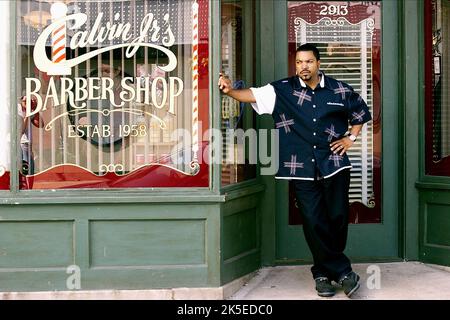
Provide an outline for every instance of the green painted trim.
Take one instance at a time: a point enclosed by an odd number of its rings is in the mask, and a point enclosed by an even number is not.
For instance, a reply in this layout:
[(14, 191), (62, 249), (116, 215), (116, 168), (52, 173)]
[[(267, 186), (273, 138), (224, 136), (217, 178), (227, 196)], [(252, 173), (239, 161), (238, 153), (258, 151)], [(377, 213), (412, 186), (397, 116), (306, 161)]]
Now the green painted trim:
[(208, 285), (217, 287), (221, 285), (222, 263), (222, 254), (220, 249), (222, 246), (222, 220), (221, 215), (222, 207), (208, 206), (208, 208), (203, 208), (200, 210), (205, 210), (207, 219), (205, 222), (206, 233), (205, 254), (206, 262), (208, 266), (207, 273), (207, 281)]
[(151, 205), (144, 203), (117, 203), (93, 205), (89, 204), (75, 204), (71, 205), (59, 204), (27, 204), (19, 206), (0, 206), (1, 210), (1, 218), (0, 223), (14, 221), (44, 221), (73, 220), (83, 222), (80, 220), (115, 220), (119, 221), (136, 220), (171, 220), (208, 219), (214, 216), (219, 216), (220, 203), (162, 203)]
[[(247, 87), (254, 87), (255, 83), (256, 61), (255, 62), (256, 53), (256, 49), (255, 45), (257, 40), (255, 36), (256, 26), (255, 16), (256, 4), (255, 0), (241, 1), (244, 8), (243, 26), (244, 50), (244, 56), (243, 61), (245, 68), (245, 81)], [(256, 122), (253, 120), (256, 114), (250, 104), (246, 104), (246, 109), (241, 120), (244, 128), (252, 128), (256, 129)], [(250, 146), (246, 143), (246, 153), (249, 153)], [(259, 177), (257, 173), (255, 177)]]
[[(407, 137), (416, 137), (406, 139), (407, 143), (410, 147), (408, 155), (410, 159), (410, 164), (407, 172), (406, 209), (405, 211), (409, 218), (405, 227), (406, 239), (406, 244), (405, 259), (410, 260), (419, 260), (419, 194), (415, 186), (415, 182), (420, 176), (420, 157), (424, 155), (420, 142), (421, 130), (422, 123), (420, 119), (424, 104), (424, 77), (417, 77), (417, 75), (424, 75), (425, 66), (419, 62), (424, 61), (424, 24), (423, 5), (420, 0), (415, 3), (406, 1), (407, 5), (411, 7), (411, 11), (406, 14), (406, 17), (416, 17), (415, 21), (408, 20), (410, 24), (405, 28), (416, 34), (408, 34), (409, 45), (406, 49), (410, 60), (405, 65), (418, 68), (409, 72), (407, 78), (409, 83), (406, 92), (418, 92), (414, 97), (416, 101), (408, 100), (406, 106), (415, 103), (416, 109), (412, 112), (406, 112), (407, 118), (405, 123), (415, 123), (417, 126), (407, 126), (408, 130)], [(415, 60), (420, 63), (414, 63)]]
[(277, 67), (274, 70), (274, 79), (280, 79), (284, 78), (288, 76), (288, 18), (287, 14), (288, 9), (287, 2), (289, 1), (284, 1), (274, 0), (274, 20), (275, 20), (273, 45), (275, 50), (275, 59), (273, 63)]
[[(417, 182), (422, 183), (437, 183), (450, 185), (450, 177), (440, 176), (423, 175), (419, 178)], [(423, 127), (423, 132), (421, 135), (421, 142), (424, 147), (425, 143), (425, 131)], [(425, 107), (421, 108), (422, 116), (421, 114), (422, 118), (421, 125), (425, 126), (424, 125), (425, 121), (424, 114), (424, 108)], [(421, 170), (425, 170), (425, 165), (423, 161), (420, 165), (421, 169)], [(424, 153), (422, 156), (424, 157)]]
[(450, 206), (450, 190), (436, 190), (438, 189), (427, 190), (423, 189), (420, 193), (420, 223), (419, 236), (420, 260), (427, 263), (432, 263), (442, 265), (450, 265), (450, 239), (448, 231), (450, 223), (450, 220), (448, 214)]
[[(287, 233), (280, 232), (281, 225), (289, 229), (296, 228), (296, 226), (288, 226), (289, 206), (289, 183), (285, 180), (274, 180), (275, 198), (275, 212), (274, 216), (275, 224), (275, 249), (274, 264), (286, 262), (288, 261), (282, 257), (282, 250), (297, 250), (310, 253), (305, 241), (300, 241), (300, 247), (293, 249), (291, 244), (296, 241), (288, 236), (286, 237)], [(276, 49), (274, 59), (277, 67), (274, 71), (274, 79), (281, 79), (288, 76), (288, 41), (287, 37), (288, 33), (288, 1), (279, 1), (275, 0), (274, 3), (275, 24), (274, 35), (274, 45)], [(301, 235), (299, 231), (296, 235)]]
[[(400, 13), (398, 6), (398, 2), (394, 1), (381, 2), (382, 18), (382, 41), (381, 80), (382, 84), (381, 89), (382, 119), (382, 179), (382, 226), (389, 229), (383, 238), (384, 241), (381, 247), (385, 247), (392, 246), (388, 253), (383, 253), (379, 255), (382, 257), (390, 256), (392, 257), (401, 255), (401, 224), (399, 215), (400, 197), (400, 185), (403, 183), (400, 177), (393, 181), (389, 177), (395, 177), (400, 168), (399, 158), (401, 157), (399, 150), (402, 142), (401, 138), (391, 138), (400, 136), (402, 127), (398, 125), (402, 112), (399, 90), (401, 85), (401, 80), (399, 72), (400, 60), (399, 54), (393, 56), (392, 52), (401, 52), (402, 49), (398, 39), (399, 29), (398, 21)], [(375, 254), (368, 252), (368, 256), (375, 256)], [(380, 247), (379, 251), (384, 251)], [(361, 255), (356, 254), (356, 258)], [(360, 229), (364, 230), (364, 226)]]
[[(255, 6), (256, 13), (255, 16), (255, 53), (255, 69), (256, 67), (255, 74), (255, 85), (260, 85), (261, 83), (261, 33), (262, 35), (261, 28), (261, 1), (256, 1)], [(259, 117), (256, 118), (257, 124), (259, 123)]]
[[(275, 70), (280, 64), (275, 62), (275, 54), (277, 50), (275, 28), (277, 24), (275, 21), (286, 21), (278, 19), (274, 14), (276, 6), (283, 5), (282, 1), (274, 0), (257, 1), (258, 10), (257, 21), (258, 38), (257, 45), (257, 52), (258, 70), (257, 75), (258, 85), (264, 85), (271, 81), (275, 80)], [(276, 191), (275, 186), (275, 180), (273, 176), (261, 176), (261, 182), (265, 184), (266, 188), (265, 192), (261, 198), (261, 234), (265, 235), (261, 239), (261, 261), (262, 265), (273, 265), (275, 258), (276, 232), (276, 222), (275, 217), (276, 213), (275, 198)], [(273, 121), (270, 115), (257, 116), (257, 124), (259, 129), (274, 129)]]
[[(450, 210), (450, 191), (448, 190), (425, 190), (425, 191), (421, 193), (421, 205), (425, 204), (428, 205), (442, 205), (446, 207), (447, 214)], [(445, 229), (446, 233), (448, 234), (450, 239), (450, 234), (448, 233), (448, 229)]]
[[(187, 266), (165, 266), (162, 268), (131, 268), (123, 269), (81, 269), (81, 286), (80, 290), (122, 290), (120, 289), (140, 290), (187, 287), (188, 288), (211, 287), (216, 287), (220, 286), (219, 281), (209, 282), (208, 272), (209, 268), (205, 265), (199, 265), (193, 266), (189, 265)], [(32, 269), (16, 270), (8, 272), (0, 272), (1, 292), (7, 292), (57, 291), (67, 291), (66, 282), (70, 274), (66, 273), (66, 268), (59, 268), (55, 270), (40, 270)]]
[[(377, 256), (372, 257), (368, 256), (370, 257), (352, 257), (352, 264), (357, 263), (383, 263), (398, 262), (402, 262), (405, 260), (404, 259), (397, 257), (375, 257)], [(288, 260), (275, 260), (275, 261), (274, 265), (278, 266), (295, 265), (310, 265), (312, 261), (300, 259), (290, 259)]]
[(245, 181), (234, 184), (232, 184), (222, 187), (221, 194), (231, 193), (236, 190), (240, 190), (243, 189), (257, 185), (262, 185), (260, 181), (259, 176), (258, 178)]
[(223, 186), (222, 185), (221, 192), (221, 193), (233, 191), (233, 190), (238, 189), (244, 188), (249, 186), (254, 185), (259, 183), (259, 177), (252, 179), (236, 183)]
[[(221, 94), (217, 87), (218, 80), (221, 69), (221, 1), (209, 1), (210, 30), (209, 55), (210, 103), (210, 128), (220, 130), (221, 116)], [(209, 156), (210, 162), (210, 186), (214, 192), (219, 193), (221, 186), (221, 180), (222, 164), (211, 161), (214, 146), (210, 139), (210, 152)]]
[[(419, 116), (418, 129), (419, 137), (418, 141), (419, 145), (419, 174), (418, 181), (426, 181), (430, 178), (433, 180), (438, 180), (442, 179), (447, 181), (450, 185), (450, 177), (432, 177), (425, 175), (425, 103), (425, 68), (427, 64), (423, 62), (419, 68), (418, 80), (419, 104)], [(425, 61), (425, 37), (424, 6), (425, 8), (424, 0), (417, 0), (417, 4), (419, 15), (417, 18), (419, 35), (418, 52), (421, 60), (417, 61)]]
[[(399, 244), (399, 252), (401, 256), (405, 257), (406, 247), (406, 235), (405, 231), (406, 221), (406, 212), (405, 208), (406, 204), (406, 194), (404, 182), (406, 175), (404, 161), (404, 155), (406, 151), (405, 135), (404, 131), (405, 125), (404, 115), (405, 97), (405, 86), (403, 85), (405, 82), (405, 70), (406, 66), (404, 61), (405, 51), (404, 45), (405, 39), (404, 33), (398, 32), (398, 54), (399, 58), (398, 71), (398, 78), (397, 89), (399, 94), (398, 97), (398, 103), (400, 111), (398, 121), (398, 134), (397, 139), (399, 146), (398, 169), (398, 177), (400, 182), (398, 186), (399, 198), (399, 234), (398, 238)], [(398, 30), (403, 30), (405, 22), (403, 1), (399, 1), (397, 6), (398, 8)]]
[(105, 192), (97, 191), (92, 196), (92, 192), (79, 193), (74, 191), (73, 193), (56, 193), (46, 189), (45, 192), (40, 192), (40, 196), (37, 192), (22, 192), (16, 197), (0, 197), (0, 204), (10, 205), (31, 204), (40, 204), (45, 203), (50, 204), (95, 203), (101, 204), (116, 203), (167, 203), (190, 202), (225, 202), (225, 196), (209, 192), (198, 192), (190, 190), (177, 192), (170, 191), (160, 192), (151, 191), (145, 192), (136, 191), (132, 192), (127, 191), (122, 193), (114, 192)]
[(399, 5), (401, 10), (400, 15), (401, 24), (399, 32), (402, 41), (401, 50), (401, 68), (398, 72), (402, 75), (401, 100), (401, 119), (400, 128), (402, 145), (400, 150), (402, 181), (401, 185), (402, 215), (401, 229), (403, 236), (402, 256), (407, 260), (418, 260), (419, 256), (419, 195), (415, 185), (420, 175), (420, 158), (423, 153), (420, 141), (422, 135), (421, 114), (423, 106), (423, 91), (424, 65), (417, 61), (423, 61), (423, 10), (419, 7), (423, 6), (421, 0), (402, 0)]
[(89, 219), (76, 219), (74, 225), (74, 244), (75, 259), (74, 264), (78, 266), (82, 269), (88, 269), (90, 265), (90, 254), (89, 223)]
[(260, 202), (260, 198), (258, 194), (251, 194), (244, 197), (234, 199), (234, 200), (229, 201), (224, 204), (222, 204), (222, 209), (223, 209), (221, 213), (223, 217), (224, 217), (245, 211), (255, 208), (259, 207)]
[(17, 87), (16, 80), (18, 64), (19, 59), (18, 58), (19, 50), (17, 50), (17, 32), (16, 28), (17, 22), (17, 14), (16, 9), (18, 5), (16, 2), (9, 1), (10, 9), (10, 42), (12, 50), (10, 50), (10, 74), (11, 78), (10, 83), (10, 93), (11, 97), (10, 104), (11, 104), (10, 111), (11, 117), (10, 121), (11, 135), (11, 143), (10, 162), (11, 166), (10, 175), (10, 191), (9, 196), (16, 196), (19, 190), (19, 160), (20, 148), (17, 121), (18, 113), (16, 105), (17, 99)]
[(418, 189), (432, 189), (437, 191), (446, 190), (450, 190), (450, 184), (447, 184), (439, 182), (431, 182), (417, 181), (415, 185)]
[(261, 252), (258, 250), (253, 250), (248, 252), (247, 252), (238, 257), (234, 257), (228, 260), (223, 262), (223, 267), (221, 284), (223, 285), (233, 280), (250, 273), (260, 268), (260, 256)]
[(262, 193), (265, 189), (265, 185), (261, 184), (257, 184), (257, 185), (250, 186), (246, 188), (239, 189), (228, 193), (225, 193), (225, 201), (229, 201), (255, 194), (260, 193)]
[(222, 262), (221, 269), (221, 282), (223, 284), (256, 270), (261, 267), (261, 215), (260, 194), (256, 193), (236, 198), (221, 205), (221, 243), (220, 258)]
[[(24, 231), (27, 225), (49, 223), (71, 222), (73, 226), (72, 233), (73, 258), (58, 264), (50, 259), (44, 260), (49, 263), (42, 267), (22, 266), (0, 268), (0, 291), (31, 291), (66, 290), (65, 285), (68, 276), (65, 264), (77, 264), (81, 269), (82, 289), (139, 289), (181, 287), (217, 287), (221, 285), (220, 278), (221, 266), (220, 253), (220, 205), (203, 203), (195, 204), (176, 203), (172, 204), (156, 204), (149, 206), (145, 204), (123, 204), (80, 205), (74, 204), (69, 206), (44, 204), (2, 207), (2, 220), (0, 224), (4, 230), (6, 223), (19, 228), (15, 230), (9, 230), (9, 234), (2, 237), (12, 243), (25, 239), (29, 249), (33, 246), (51, 257), (52, 253), (32, 242)], [(129, 265), (128, 250), (123, 256), (115, 254), (121, 259), (120, 265), (108, 266), (93, 266), (91, 261), (92, 253), (92, 246), (95, 241), (95, 230), (88, 223), (110, 223), (112, 230), (120, 230), (121, 223), (129, 223), (130, 221), (147, 223), (150, 227), (155, 223), (167, 222), (171, 224), (187, 222), (202, 222), (205, 231), (200, 234), (189, 234), (190, 238), (195, 237), (197, 243), (204, 243), (203, 259), (193, 264), (163, 264)], [(15, 256), (19, 255), (23, 248), (14, 246)], [(24, 261), (33, 261), (36, 257), (24, 256)], [(145, 252), (145, 248), (140, 246), (135, 249), (139, 252)], [(137, 232), (137, 243), (142, 243)], [(128, 247), (135, 238), (129, 238)], [(60, 248), (60, 243), (54, 243), (56, 248)], [(129, 250), (130, 257), (136, 254)], [(71, 246), (70, 241), (66, 246)]]

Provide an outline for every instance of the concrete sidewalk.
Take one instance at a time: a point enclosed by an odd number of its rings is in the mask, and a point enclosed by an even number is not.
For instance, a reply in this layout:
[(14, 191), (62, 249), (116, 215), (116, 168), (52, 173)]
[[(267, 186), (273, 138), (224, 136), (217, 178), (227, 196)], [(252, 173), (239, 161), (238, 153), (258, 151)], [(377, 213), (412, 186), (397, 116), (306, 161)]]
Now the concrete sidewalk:
[[(87, 290), (31, 292), (0, 292), (0, 300), (8, 300), (12, 299), (25, 300), (118, 300), (244, 300), (348, 300), (341, 288), (333, 298), (322, 298), (317, 295), (314, 287), (315, 285), (310, 272), (310, 265), (305, 266), (283, 266), (263, 268), (252, 274), (248, 274), (221, 287), (152, 289), (142, 290)], [(361, 277), (360, 283), (361, 287), (352, 297), (352, 299), (369, 300), (450, 300), (450, 267), (442, 267), (434, 265), (428, 265), (416, 262), (353, 264), (353, 268)]]
[[(353, 268), (361, 277), (359, 290), (352, 295), (351, 299), (356, 300), (444, 300), (450, 300), (450, 268), (416, 262), (401, 262), (393, 263), (352, 264)], [(231, 296), (228, 300), (306, 300), (329, 299), (349, 299), (339, 287), (336, 294), (333, 298), (321, 298), (316, 294), (315, 285), (310, 272), (310, 266), (279, 266), (260, 269), (247, 283)]]

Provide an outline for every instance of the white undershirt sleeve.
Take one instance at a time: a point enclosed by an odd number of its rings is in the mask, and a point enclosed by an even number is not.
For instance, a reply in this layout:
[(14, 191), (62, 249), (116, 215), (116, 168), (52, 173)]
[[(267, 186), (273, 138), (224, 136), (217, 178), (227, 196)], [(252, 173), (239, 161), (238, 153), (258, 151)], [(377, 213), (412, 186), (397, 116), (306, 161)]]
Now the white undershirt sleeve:
[(276, 95), (273, 86), (269, 84), (265, 85), (265, 86), (257, 88), (250, 88), (255, 98), (256, 103), (251, 103), (254, 110), (259, 114), (272, 114), (275, 106)]

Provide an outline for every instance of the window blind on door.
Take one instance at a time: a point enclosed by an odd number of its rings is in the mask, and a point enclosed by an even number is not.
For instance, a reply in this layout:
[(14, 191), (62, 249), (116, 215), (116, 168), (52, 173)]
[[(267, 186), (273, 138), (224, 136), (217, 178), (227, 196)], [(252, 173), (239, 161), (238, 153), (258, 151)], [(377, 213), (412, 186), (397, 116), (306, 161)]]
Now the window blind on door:
[[(374, 26), (374, 19), (368, 18), (356, 24), (351, 23), (343, 17), (333, 20), (327, 17), (323, 18), (313, 25), (300, 18), (294, 20), (296, 44), (298, 46), (305, 43), (312, 43), (316, 44), (321, 54), (321, 69), (329, 76), (349, 84), (366, 102), (373, 115), (372, 39)], [(358, 201), (369, 207), (373, 205), (371, 201), (374, 192), (373, 177), (374, 172), (373, 141), (373, 122), (368, 122), (364, 126), (358, 138), (351, 149), (347, 152), (353, 167), (351, 171), (351, 183), (349, 193), (350, 202)]]

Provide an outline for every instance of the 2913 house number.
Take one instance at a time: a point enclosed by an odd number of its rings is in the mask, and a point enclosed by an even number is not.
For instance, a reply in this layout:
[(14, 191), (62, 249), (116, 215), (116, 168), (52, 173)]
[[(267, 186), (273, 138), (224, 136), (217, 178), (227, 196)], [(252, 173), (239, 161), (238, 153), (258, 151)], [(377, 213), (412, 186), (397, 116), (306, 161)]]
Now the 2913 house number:
[(336, 16), (341, 15), (339, 16), (344, 16), (348, 14), (348, 6), (346, 5), (321, 5), (320, 8), (321, 9), (319, 14), (321, 15), (330, 16)]

